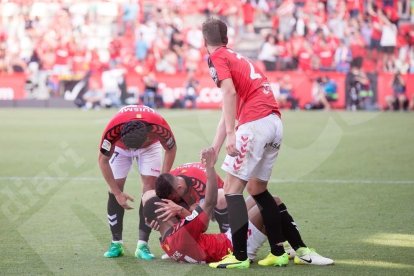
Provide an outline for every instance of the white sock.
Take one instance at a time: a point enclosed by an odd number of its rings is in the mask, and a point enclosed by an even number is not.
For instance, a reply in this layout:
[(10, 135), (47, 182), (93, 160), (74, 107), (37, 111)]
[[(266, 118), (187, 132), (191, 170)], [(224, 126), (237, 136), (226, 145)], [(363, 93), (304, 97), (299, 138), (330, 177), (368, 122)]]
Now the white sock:
[(119, 240), (121, 241), (112, 241), (112, 243), (119, 244), (123, 244), (123, 240)]
[(138, 240), (137, 244), (138, 246), (143, 245), (147, 245), (148, 243), (146, 241)]

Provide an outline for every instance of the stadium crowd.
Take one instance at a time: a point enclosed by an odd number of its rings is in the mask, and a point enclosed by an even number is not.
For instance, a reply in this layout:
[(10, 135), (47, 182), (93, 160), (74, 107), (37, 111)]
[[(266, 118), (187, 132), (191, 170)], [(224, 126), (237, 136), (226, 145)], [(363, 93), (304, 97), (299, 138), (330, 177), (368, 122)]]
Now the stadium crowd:
[(144, 76), (151, 72), (171, 74), (192, 71), (202, 74), (208, 70), (205, 64), (206, 54), (203, 43), (200, 24), (206, 16), (216, 16), (229, 23), (230, 47), (238, 48), (239, 43), (253, 36), (264, 40), (257, 52), (257, 63), (267, 71), (281, 70), (326, 71), (349, 72), (353, 61), (366, 72), (414, 73), (414, 2), (407, 0), (373, 0), (369, 1), (353, 0), (239, 0), (221, 1), (169, 0), (159, 1), (143, 0), (92, 1), (86, 0), (1, 0), (0, 5), (0, 72), (26, 72), (33, 86), (44, 79), (52, 93), (58, 93), (59, 79), (79, 79), (88, 72), (100, 76), (104, 71), (118, 69)]

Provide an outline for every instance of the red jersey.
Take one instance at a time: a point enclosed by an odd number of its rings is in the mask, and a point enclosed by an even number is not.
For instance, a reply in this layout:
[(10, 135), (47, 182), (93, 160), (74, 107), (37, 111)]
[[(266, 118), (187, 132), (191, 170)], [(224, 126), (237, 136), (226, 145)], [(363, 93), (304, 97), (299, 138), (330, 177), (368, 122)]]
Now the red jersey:
[[(205, 198), (205, 192), (207, 180), (206, 169), (202, 163), (199, 162), (187, 163), (180, 166), (169, 172), (175, 176), (184, 176), (192, 181), (189, 186), (189, 190), (191, 197), (195, 203), (199, 203), (201, 199)], [(218, 174), (217, 176), (217, 185), (219, 189), (223, 187), (224, 183)]]
[(160, 242), (163, 249), (171, 259), (179, 262), (196, 263), (206, 263), (219, 261), (233, 249), (230, 241), (224, 233), (218, 234), (205, 234), (208, 225), (209, 217), (199, 205), (192, 213), (192, 214), (181, 220), (172, 227), (166, 234)]
[(260, 70), (248, 60), (227, 47), (223, 46), (215, 50), (210, 56), (208, 60), (208, 64), (210, 69), (210, 74), (218, 87), (220, 87), (222, 81), (226, 79), (231, 78), (234, 84), (237, 95), (237, 111), (236, 118), (239, 123), (239, 125), (266, 117), (270, 114), (275, 113), (280, 117), (279, 109), (268, 80)]
[(121, 140), (121, 132), (124, 124), (131, 121), (135, 120), (143, 122), (147, 127), (148, 131), (148, 135), (147, 139), (140, 148), (144, 148), (154, 143), (160, 141), (165, 150), (171, 149), (176, 145), (175, 139), (170, 127), (163, 117), (154, 110), (144, 105), (130, 105), (122, 108), (120, 110), (111, 120), (106, 127), (102, 136), (100, 146), (100, 151), (105, 155), (109, 155), (113, 150), (115, 145), (126, 150), (126, 147)]

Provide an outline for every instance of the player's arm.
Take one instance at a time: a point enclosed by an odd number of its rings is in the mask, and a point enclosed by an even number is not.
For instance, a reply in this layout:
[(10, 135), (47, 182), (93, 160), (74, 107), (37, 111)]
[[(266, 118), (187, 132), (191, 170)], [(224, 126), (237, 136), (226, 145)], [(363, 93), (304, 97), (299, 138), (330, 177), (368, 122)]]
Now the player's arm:
[(128, 209), (133, 209), (132, 207), (128, 205), (127, 200), (135, 201), (134, 200), (131, 196), (130, 196), (122, 191), (121, 190), (117, 184), (115, 179), (114, 178), (112, 170), (109, 163), (110, 157), (100, 152), (99, 154), (98, 161), (102, 174), (109, 187), (110, 192), (115, 196), (118, 202), (123, 208)]
[(231, 156), (235, 156), (238, 155), (238, 151), (236, 147), (235, 122), (236, 112), (236, 108), (237, 96), (234, 84), (231, 78), (227, 78), (221, 81), (221, 88), (223, 95), (223, 115), (224, 119), (225, 131), (227, 137), (226, 146), (227, 153)]
[(161, 173), (165, 173), (170, 171), (173, 165), (175, 159), (177, 148), (175, 143), (174, 146), (172, 148), (168, 149), (165, 150), (164, 159), (162, 168)]
[(166, 121), (162, 118), (161, 123), (152, 125), (152, 132), (157, 134), (158, 138), (162, 145), (165, 151), (163, 163), (161, 171), (161, 173), (166, 173), (170, 171), (173, 165), (176, 155), (177, 148), (175, 139), (172, 131), (170, 127)]
[(217, 195), (218, 191), (217, 182), (217, 175), (214, 167), (215, 161), (215, 153), (214, 148), (211, 147), (202, 151), (201, 155), (202, 161), (206, 168), (207, 180), (204, 201), (199, 205), (209, 217), (211, 215), (217, 203)]
[(226, 131), (223, 114), (222, 115), (218, 124), (215, 137), (214, 136), (213, 146), (216, 156), (216, 161), (217, 159), (219, 154), (222, 146), (226, 137)]
[(183, 207), (168, 199), (162, 199), (162, 202), (155, 202), (154, 204), (159, 206), (161, 207), (156, 210), (155, 209), (155, 213), (162, 213), (157, 218), (164, 221), (167, 221), (173, 217), (179, 216), (180, 218), (184, 218), (192, 214), (191, 213), (191, 212)]

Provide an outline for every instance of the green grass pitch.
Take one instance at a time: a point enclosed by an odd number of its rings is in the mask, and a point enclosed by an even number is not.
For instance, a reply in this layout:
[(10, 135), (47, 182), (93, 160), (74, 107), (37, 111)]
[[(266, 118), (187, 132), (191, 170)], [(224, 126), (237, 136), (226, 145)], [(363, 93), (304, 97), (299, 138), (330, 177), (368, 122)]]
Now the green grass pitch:
[[(263, 268), (254, 263), (248, 271), (233, 271), (213, 270), (204, 265), (179, 264), (158, 259), (151, 262), (138, 261), (133, 256), (136, 246), (140, 184), (136, 170), (131, 171), (125, 190), (135, 197), (134, 210), (126, 212), (124, 223), (124, 240), (126, 247), (126, 256), (116, 259), (106, 259), (102, 256), (110, 241), (110, 233), (106, 221), (107, 189), (97, 165), (98, 143), (105, 124), (116, 111), (84, 112), (77, 110), (4, 109), (0, 113), (0, 274), (8, 275), (12, 274), (129, 275), (268, 275), (362, 275), (414, 275), (414, 117), (408, 113), (283, 112), (284, 142), (269, 186), (272, 193), (281, 196), (299, 226), (305, 242), (323, 255), (333, 258), (337, 264), (329, 267), (297, 266), (292, 263), (287, 268)], [(210, 145), (220, 113), (216, 111), (177, 111), (161, 110), (177, 136), (178, 153), (175, 165), (198, 160), (200, 149)], [(149, 243), (156, 256), (160, 257), (162, 252), (158, 245), (158, 234), (153, 232)], [(269, 248), (267, 243), (259, 253), (259, 257), (265, 257)], [(217, 231), (216, 223), (212, 223), (209, 231)]]

